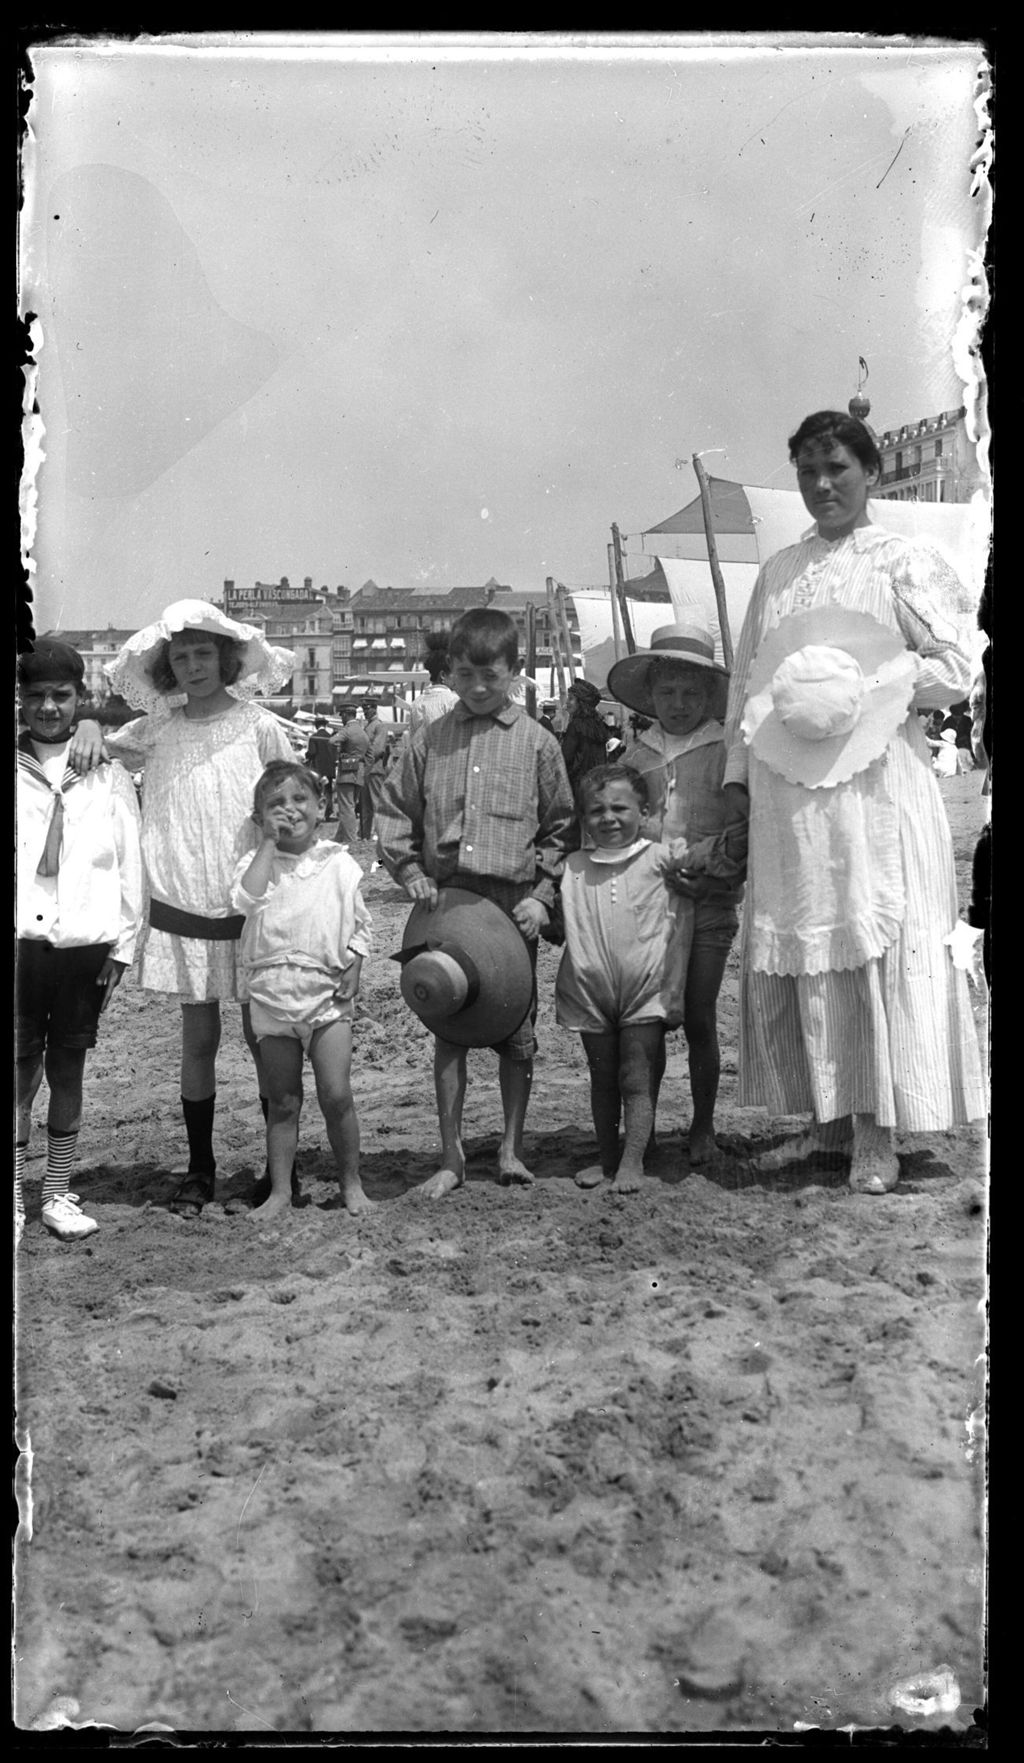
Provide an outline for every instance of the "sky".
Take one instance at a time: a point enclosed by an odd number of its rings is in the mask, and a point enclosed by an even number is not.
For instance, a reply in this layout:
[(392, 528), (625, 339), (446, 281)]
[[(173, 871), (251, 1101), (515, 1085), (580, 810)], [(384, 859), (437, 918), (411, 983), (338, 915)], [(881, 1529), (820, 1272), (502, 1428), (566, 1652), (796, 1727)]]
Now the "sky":
[(30, 49), (33, 85), (22, 157), (21, 308), (34, 316), (37, 415), (22, 502), (37, 629), (141, 626), (176, 598), (219, 596), (224, 579), (440, 587), (497, 581), (543, 594), (546, 575), (576, 586), (605, 583), (610, 522), (626, 535), (627, 567), (643, 574), (639, 534), (695, 497), (694, 451), (713, 475), (778, 488), (793, 487), (785, 439), (811, 409), (848, 405), (867, 363), (872, 425), (879, 431), (973, 400), (970, 348), (985, 290), (979, 273), (989, 212), (984, 149), (986, 57), (980, 43), (926, 38), (503, 34), (299, 36), (238, 33), (59, 38)]

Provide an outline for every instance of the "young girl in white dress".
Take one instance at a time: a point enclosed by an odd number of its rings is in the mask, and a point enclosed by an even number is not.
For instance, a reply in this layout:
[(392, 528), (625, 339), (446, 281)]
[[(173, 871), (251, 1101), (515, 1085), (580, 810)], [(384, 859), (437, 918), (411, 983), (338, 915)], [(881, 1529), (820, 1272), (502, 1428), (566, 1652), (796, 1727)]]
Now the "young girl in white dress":
[[(295, 659), (289, 651), (271, 647), (258, 629), (230, 619), (209, 603), (189, 599), (169, 606), (159, 620), (133, 635), (106, 670), (113, 690), (146, 714), (105, 734), (94, 721), (81, 723), (71, 749), (71, 763), (84, 770), (104, 752), (134, 770), (143, 768), (142, 845), (148, 896), (147, 921), (141, 931), (133, 978), (144, 989), (178, 996), (182, 1006), (181, 1099), (189, 1146), (188, 1170), (171, 1201), (172, 1209), (195, 1216), (213, 1196), (216, 1165), (212, 1141), (222, 1001), (239, 1000), (236, 955), (243, 919), (231, 910), (230, 889), (237, 860), (258, 841), (251, 815), (253, 787), (270, 759), (295, 757), (280, 721), (248, 700), (256, 691), (272, 691), (290, 677)], [(242, 1028), (259, 1071), (259, 1052), (243, 1003)]]

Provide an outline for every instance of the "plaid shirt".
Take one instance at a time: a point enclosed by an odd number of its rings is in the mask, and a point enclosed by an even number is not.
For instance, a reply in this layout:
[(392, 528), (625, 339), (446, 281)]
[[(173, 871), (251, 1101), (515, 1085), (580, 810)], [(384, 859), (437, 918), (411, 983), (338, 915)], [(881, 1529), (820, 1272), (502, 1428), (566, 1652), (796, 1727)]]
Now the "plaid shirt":
[(492, 715), (475, 715), (460, 703), (445, 716), (416, 730), (385, 782), (376, 820), (381, 858), (393, 878), (405, 884), (425, 874), (441, 884), (457, 873), (532, 885), (531, 894), (549, 908), (553, 903), (566, 854), (577, 845), (572, 795), (556, 739), (511, 702)]

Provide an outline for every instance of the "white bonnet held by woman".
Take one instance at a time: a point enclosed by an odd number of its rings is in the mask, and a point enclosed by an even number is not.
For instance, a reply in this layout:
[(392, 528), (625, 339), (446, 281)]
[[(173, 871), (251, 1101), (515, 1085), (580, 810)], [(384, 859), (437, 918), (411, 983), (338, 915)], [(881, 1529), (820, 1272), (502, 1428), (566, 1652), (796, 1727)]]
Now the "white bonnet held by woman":
[(827, 607), (786, 616), (762, 643), (750, 672), (750, 693), (741, 727), (754, 755), (789, 781), (809, 788), (830, 788), (849, 780), (881, 757), (908, 716), (917, 673), (915, 659), (907, 650), (901, 636), (868, 614)]

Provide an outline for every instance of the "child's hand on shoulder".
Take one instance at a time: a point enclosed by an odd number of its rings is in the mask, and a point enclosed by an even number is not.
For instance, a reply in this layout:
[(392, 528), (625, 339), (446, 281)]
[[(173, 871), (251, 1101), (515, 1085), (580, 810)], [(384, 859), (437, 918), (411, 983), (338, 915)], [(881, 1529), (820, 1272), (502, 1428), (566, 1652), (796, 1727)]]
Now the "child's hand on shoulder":
[(527, 940), (534, 941), (542, 930), (548, 925), (550, 916), (547, 909), (540, 900), (531, 896), (514, 907), (512, 916), (520, 931)]
[(67, 758), (70, 766), (79, 776), (85, 775), (97, 767), (108, 756), (104, 743), (100, 724), (90, 719), (84, 719), (75, 729), (68, 750)]

